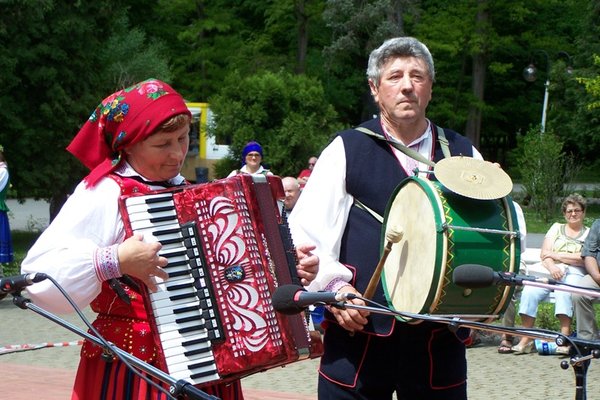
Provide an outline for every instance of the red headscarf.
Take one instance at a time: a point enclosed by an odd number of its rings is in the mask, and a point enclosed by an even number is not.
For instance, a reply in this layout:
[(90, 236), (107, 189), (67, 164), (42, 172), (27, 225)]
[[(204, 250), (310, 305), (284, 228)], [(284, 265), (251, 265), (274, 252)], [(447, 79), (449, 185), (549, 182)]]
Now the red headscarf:
[(83, 164), (91, 170), (90, 174), (84, 179), (88, 187), (93, 187), (98, 181), (116, 168), (121, 161), (123, 150), (136, 143), (145, 139), (166, 121), (177, 114), (191, 114), (180, 94), (164, 82), (154, 79), (149, 79), (117, 92), (109, 96), (100, 103), (66, 149), (80, 160)]

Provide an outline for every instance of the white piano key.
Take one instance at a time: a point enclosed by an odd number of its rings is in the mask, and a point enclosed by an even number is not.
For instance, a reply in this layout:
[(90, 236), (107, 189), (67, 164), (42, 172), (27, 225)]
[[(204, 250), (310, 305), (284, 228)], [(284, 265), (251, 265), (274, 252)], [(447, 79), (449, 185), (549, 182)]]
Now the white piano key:
[(130, 221), (132, 224), (136, 222), (160, 218), (170, 217), (174, 220), (177, 220), (177, 214), (175, 209), (169, 209), (167, 210), (158, 211), (150, 213), (142, 213), (130, 214), (129, 217)]
[(141, 231), (139, 230), (150, 228), (156, 228), (163, 229), (163, 227), (173, 224), (176, 220), (175, 218), (174, 220), (164, 221), (156, 221), (152, 222), (149, 220), (141, 220), (133, 222), (133, 220), (131, 223), (131, 227), (134, 232)]
[(200, 341), (200, 344), (210, 347), (212, 344), (208, 338), (208, 334), (207, 331), (203, 331), (191, 333), (182, 334), (176, 331), (170, 331), (162, 335), (160, 335), (161, 343), (163, 350), (167, 349), (176, 348), (185, 348), (189, 346), (184, 346), (184, 343), (194, 341)]
[(172, 323), (160, 325), (157, 325), (157, 329), (160, 334), (174, 330), (193, 329), (189, 332), (196, 332), (206, 328), (204, 328), (204, 324), (198, 321), (188, 321), (190, 322), (178, 323)]
[[(216, 371), (216, 366), (212, 354), (209, 356), (188, 357), (182, 354), (181, 354), (170, 357), (164, 359), (168, 367), (169, 373), (170, 374), (188, 370), (192, 371), (192, 374), (196, 373)], [(207, 361), (209, 365), (193, 368), (190, 366), (197, 363), (202, 363)]]
[(205, 328), (200, 330), (191, 332), (186, 332), (182, 333), (175, 330), (164, 332), (159, 335), (162, 341), (168, 342), (173, 341), (184, 341), (188, 338), (192, 338), (198, 336), (206, 336), (208, 339), (208, 332)]
[(169, 346), (162, 342), (163, 351), (164, 357), (171, 357), (177, 354), (185, 353), (187, 352), (196, 351), (198, 355), (206, 356), (207, 355), (212, 354), (211, 342), (207, 339), (203, 342), (195, 343), (194, 344), (185, 346), (178, 342), (178, 346), (174, 344)]
[(202, 383), (211, 382), (220, 379), (220, 376), (216, 373), (194, 379), (191, 379), (192, 371), (181, 371), (179, 372), (169, 374), (176, 380), (185, 380), (195, 385), (204, 384)]
[(196, 322), (203, 325), (204, 321), (202, 318), (201, 311), (197, 309), (198, 310), (180, 313), (174, 314), (176, 313), (165, 314), (158, 316), (155, 315), (155, 318), (157, 325), (163, 325), (168, 324), (177, 323), (176, 320), (180, 320), (183, 318), (191, 318), (195, 317), (197, 318)]
[[(157, 311), (161, 314), (169, 311), (170, 309), (172, 313), (173, 308), (184, 306), (190, 304), (199, 304), (199, 299), (195, 296), (188, 297), (183, 299), (176, 300), (172, 300), (168, 298), (162, 298), (158, 299), (152, 296), (152, 293), (150, 296), (153, 309)], [(163, 309), (167, 311), (158, 311)]]
[(160, 194), (155, 194), (139, 196), (133, 196), (126, 199), (125, 202), (127, 208), (134, 205), (143, 204), (147, 205), (148, 204), (153, 204), (149, 202), (154, 202), (158, 200), (167, 201), (172, 201), (173, 197), (172, 193), (162, 193)]
[(182, 296), (190, 301), (189, 299), (191, 299), (196, 296), (194, 288), (187, 288), (175, 290), (168, 291), (164, 289), (164, 284), (160, 284), (162, 285), (158, 285), (159, 290), (150, 294), (150, 297), (153, 302), (156, 301), (167, 300), (174, 301), (178, 299), (171, 299), (171, 297)]

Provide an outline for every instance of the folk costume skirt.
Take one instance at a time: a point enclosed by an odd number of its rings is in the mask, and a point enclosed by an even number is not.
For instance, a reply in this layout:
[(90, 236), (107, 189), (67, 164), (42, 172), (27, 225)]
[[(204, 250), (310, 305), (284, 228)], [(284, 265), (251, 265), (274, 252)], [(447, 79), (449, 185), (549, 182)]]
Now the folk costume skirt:
[(12, 240), (9, 222), (8, 216), (5, 211), (0, 211), (0, 264), (9, 263), (14, 260)]

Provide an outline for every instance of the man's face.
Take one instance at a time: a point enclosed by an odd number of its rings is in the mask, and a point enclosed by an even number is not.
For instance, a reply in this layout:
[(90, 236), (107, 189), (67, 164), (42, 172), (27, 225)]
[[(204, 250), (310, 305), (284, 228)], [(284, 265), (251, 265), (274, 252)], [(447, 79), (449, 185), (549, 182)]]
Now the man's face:
[(284, 178), (282, 181), (283, 186), (285, 195), (284, 201), (284, 205), (287, 211), (291, 211), (295, 205), (300, 195), (300, 191), (298, 182), (293, 178)]
[(393, 123), (401, 123), (418, 121), (425, 118), (425, 112), (432, 95), (432, 83), (425, 62), (415, 57), (399, 57), (388, 61), (383, 67), (379, 87), (375, 86), (374, 82), (369, 81), (370, 87), (375, 100), (378, 104), (383, 117)]

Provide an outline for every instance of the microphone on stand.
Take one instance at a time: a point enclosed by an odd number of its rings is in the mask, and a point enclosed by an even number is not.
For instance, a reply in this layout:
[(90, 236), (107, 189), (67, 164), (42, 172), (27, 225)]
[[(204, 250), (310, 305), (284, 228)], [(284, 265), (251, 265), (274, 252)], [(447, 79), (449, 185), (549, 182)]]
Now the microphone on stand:
[(24, 274), (16, 276), (1, 278), (0, 281), (0, 293), (11, 294), (9, 293), (19, 292), (26, 287), (38, 282), (40, 282), (48, 278), (47, 274), (41, 273), (31, 273), (29, 274)]
[(453, 282), (458, 286), (468, 288), (480, 288), (489, 287), (495, 285), (519, 286), (524, 284), (523, 281), (531, 282), (535, 282), (547, 284), (561, 284), (557, 280), (549, 278), (542, 278), (534, 276), (517, 274), (509, 272), (498, 272), (489, 267), (475, 264), (464, 264), (455, 268), (453, 272)]
[(272, 298), (272, 303), (275, 310), (283, 314), (290, 315), (301, 313), (307, 306), (315, 304), (332, 304), (358, 297), (354, 294), (350, 293), (320, 292), (308, 292), (299, 285), (280, 285), (275, 291)]

